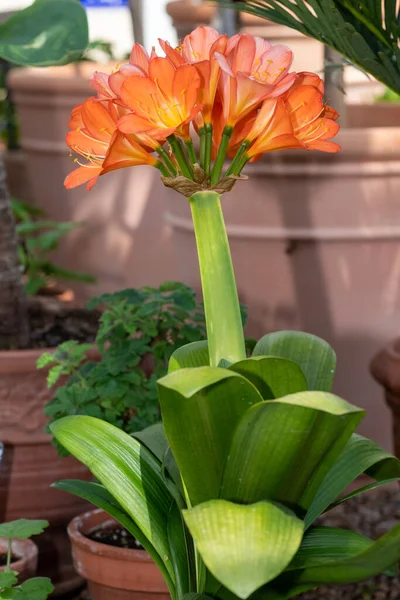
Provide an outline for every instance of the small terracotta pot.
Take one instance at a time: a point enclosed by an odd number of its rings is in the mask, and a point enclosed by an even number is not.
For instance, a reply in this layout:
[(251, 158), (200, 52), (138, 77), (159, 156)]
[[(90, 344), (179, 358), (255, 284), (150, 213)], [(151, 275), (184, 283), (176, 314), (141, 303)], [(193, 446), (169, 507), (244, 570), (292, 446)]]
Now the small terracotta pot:
[(392, 430), (395, 457), (400, 458), (400, 338), (396, 338), (377, 353), (372, 360), (370, 366), (371, 375), (383, 386), (385, 394), (385, 400), (392, 412)]
[(170, 598), (166, 584), (159, 570), (149, 555), (145, 551), (114, 547), (105, 544), (90, 540), (87, 535), (100, 528), (108, 527), (117, 522), (102, 510), (94, 510), (74, 518), (68, 526), (68, 533), (72, 546), (72, 553), (75, 567), (78, 573), (88, 581), (89, 592), (92, 600), (169, 600)]
[[(28, 539), (24, 540), (16, 539), (12, 541), (12, 555), (17, 558), (10, 565), (11, 569), (18, 572), (18, 579), (19, 583), (31, 578), (36, 575), (38, 560), (38, 549), (36, 545), (33, 541)], [(4, 555), (7, 553), (8, 545), (8, 540), (4, 538), (0, 538), (0, 554)], [(4, 571), (5, 567), (0, 567), (0, 571)]]
[(88, 469), (71, 457), (61, 458), (52, 444), (51, 438), (46, 432), (47, 419), (44, 414), (44, 407), (54, 394), (54, 390), (48, 390), (46, 382), (46, 370), (36, 370), (36, 361), (46, 349), (31, 350), (0, 351), (0, 439), (4, 444), (4, 453), (0, 475), (0, 521), (9, 521), (20, 518), (47, 519), (51, 526), (38, 538), (39, 554), (39, 573), (51, 578), (56, 588), (56, 592), (63, 593), (79, 586), (81, 582), (73, 570), (69, 544), (65, 529), (70, 520), (89, 506), (87, 502), (50, 487), (52, 483), (64, 479), (91, 479)]

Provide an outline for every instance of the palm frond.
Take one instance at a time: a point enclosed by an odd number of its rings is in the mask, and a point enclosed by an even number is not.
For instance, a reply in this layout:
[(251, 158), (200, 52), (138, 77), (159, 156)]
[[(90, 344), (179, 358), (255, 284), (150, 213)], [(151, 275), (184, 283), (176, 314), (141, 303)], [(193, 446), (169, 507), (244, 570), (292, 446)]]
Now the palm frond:
[(236, 3), (229, 0), (216, 0), (219, 4), (240, 10), (294, 29), (335, 49), (350, 61), (383, 83), (395, 92), (400, 93), (400, 50), (398, 46), (400, 34), (399, 18), (400, 14), (397, 0), (307, 0), (242, 0)]

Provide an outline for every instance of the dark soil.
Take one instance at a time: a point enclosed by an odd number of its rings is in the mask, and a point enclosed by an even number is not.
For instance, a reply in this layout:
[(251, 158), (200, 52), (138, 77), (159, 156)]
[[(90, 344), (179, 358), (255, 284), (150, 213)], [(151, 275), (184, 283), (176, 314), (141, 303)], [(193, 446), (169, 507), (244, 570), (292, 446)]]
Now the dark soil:
[(28, 310), (31, 334), (30, 348), (45, 348), (54, 347), (64, 342), (72, 339), (81, 342), (93, 342), (97, 332), (100, 313), (97, 311), (90, 311), (72, 306), (67, 303), (64, 303), (55, 298), (42, 296), (37, 296), (29, 299)]
[[(7, 562), (7, 554), (0, 554), (0, 567), (2, 567), (6, 566)], [(12, 555), (11, 559), (11, 563), (16, 562), (18, 559), (19, 561), (18, 557)]]
[(108, 527), (104, 527), (96, 530), (87, 536), (91, 540), (108, 545), (121, 548), (125, 548), (139, 550), (143, 550), (143, 548), (139, 542), (125, 529), (118, 525), (113, 525)]

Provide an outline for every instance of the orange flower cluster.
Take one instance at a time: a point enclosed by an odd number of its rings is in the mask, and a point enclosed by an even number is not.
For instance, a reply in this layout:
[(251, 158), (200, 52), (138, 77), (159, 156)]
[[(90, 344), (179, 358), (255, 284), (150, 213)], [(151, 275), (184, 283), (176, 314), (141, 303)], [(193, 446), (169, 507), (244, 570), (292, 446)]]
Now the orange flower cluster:
[[(90, 190), (100, 175), (124, 167), (139, 165), (156, 166), (166, 178), (182, 176), (194, 181), (198, 162), (209, 185), (214, 187), (220, 179), (226, 155), (233, 159), (225, 176), (239, 176), (246, 162), (256, 160), (265, 152), (290, 148), (336, 152), (341, 148), (331, 140), (338, 131), (338, 112), (324, 104), (323, 81), (315, 74), (290, 72), (293, 56), (289, 49), (246, 34), (229, 38), (208, 27), (199, 27), (186, 37), (178, 48), (173, 48), (165, 41), (159, 41), (166, 56), (149, 55), (138, 43), (134, 46), (129, 63), (121, 66), (110, 75), (95, 72), (90, 82), (97, 94), (75, 108), (71, 117), (67, 143), (71, 150), (85, 160), (74, 159), (81, 166), (68, 175), (65, 182), (67, 189), (85, 183)], [(196, 156), (191, 136), (194, 128), (200, 137), (200, 157)]]

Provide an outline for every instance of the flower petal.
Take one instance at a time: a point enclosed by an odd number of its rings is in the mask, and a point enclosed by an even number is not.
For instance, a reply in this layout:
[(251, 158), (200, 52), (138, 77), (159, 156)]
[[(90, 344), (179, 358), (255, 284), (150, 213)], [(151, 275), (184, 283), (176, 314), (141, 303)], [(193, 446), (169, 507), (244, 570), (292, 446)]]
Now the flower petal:
[(89, 165), (87, 166), (81, 166), (70, 173), (69, 173), (64, 182), (64, 186), (68, 189), (74, 188), (85, 183), (88, 183), (87, 190), (91, 189), (96, 182), (101, 172), (101, 166)]

